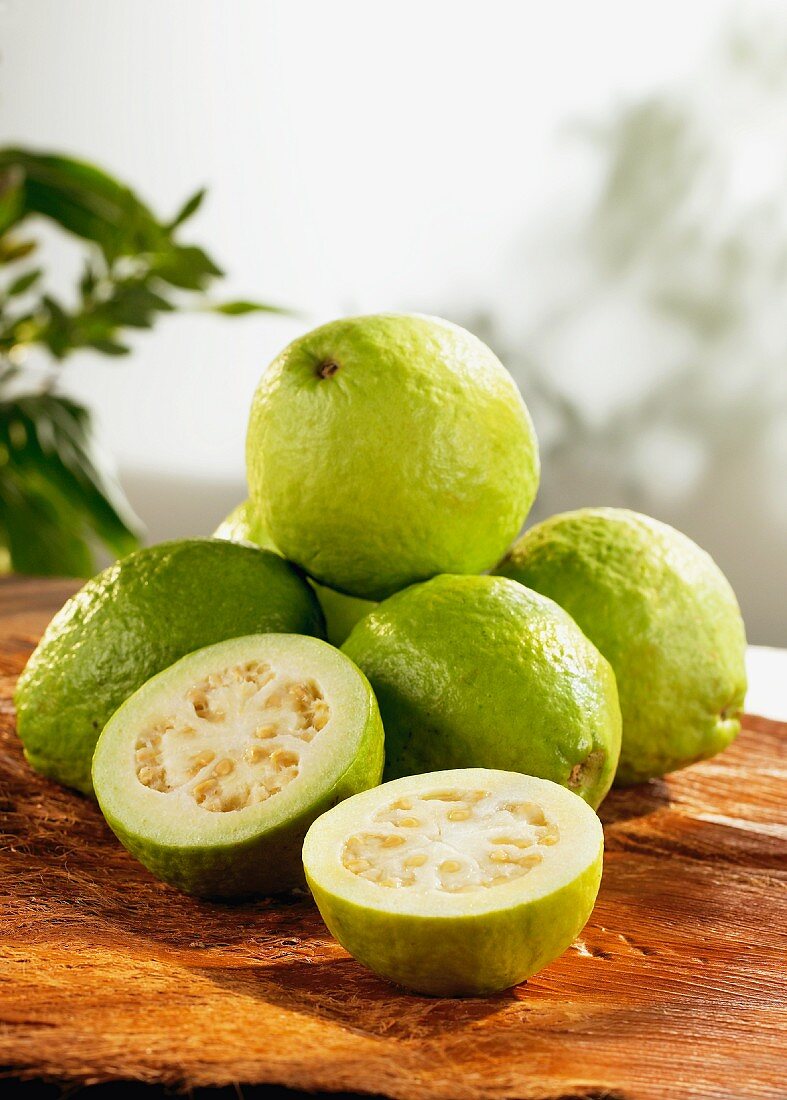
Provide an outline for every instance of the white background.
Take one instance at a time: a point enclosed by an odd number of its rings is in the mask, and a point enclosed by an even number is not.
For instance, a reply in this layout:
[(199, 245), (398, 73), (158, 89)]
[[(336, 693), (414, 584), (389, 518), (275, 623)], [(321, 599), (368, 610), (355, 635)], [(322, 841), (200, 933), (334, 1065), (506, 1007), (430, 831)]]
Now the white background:
[[(0, 130), (2, 140), (81, 154), (128, 180), (162, 214), (171, 214), (198, 185), (208, 185), (210, 197), (185, 234), (206, 246), (230, 274), (217, 296), (259, 298), (299, 309), (296, 319), (183, 317), (164, 320), (154, 333), (137, 337), (130, 361), (107, 361), (86, 353), (67, 365), (67, 386), (96, 408), (103, 439), (118, 458), (124, 483), (154, 538), (176, 533), (206, 533), (244, 491), (243, 452), (246, 412), (255, 383), (272, 355), (296, 333), (336, 314), (394, 308), (435, 311), (463, 317), (506, 293), (506, 272), (519, 249), (524, 228), (562, 185), (554, 145), (562, 127), (576, 117), (593, 118), (626, 100), (681, 79), (696, 66), (712, 34), (736, 9), (722, 2), (510, 2), (314, 0), (6, 0), (0, 9)], [(768, 589), (742, 593), (759, 641), (780, 641), (773, 608), (783, 576), (772, 572)], [(745, 547), (734, 550), (727, 529), (711, 548), (740, 588), (745, 582)], [(67, 288), (77, 253), (68, 244), (51, 246), (59, 280)]]

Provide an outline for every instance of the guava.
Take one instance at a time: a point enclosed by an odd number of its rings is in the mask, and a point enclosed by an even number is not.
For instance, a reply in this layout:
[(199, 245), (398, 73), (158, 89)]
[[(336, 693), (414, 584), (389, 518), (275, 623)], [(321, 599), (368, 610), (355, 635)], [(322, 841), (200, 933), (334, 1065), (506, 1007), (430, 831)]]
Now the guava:
[(212, 537), (237, 542), (247, 542), (282, 556), (275, 545), (268, 530), (264, 526), (249, 500), (245, 500), (236, 506), (219, 525), (213, 533)]
[[(375, 606), (375, 602), (345, 595), (309, 579), (316, 594), (325, 618), (327, 637), (331, 644), (339, 647), (345, 641), (355, 624)], [(279, 554), (269, 533), (264, 527), (251, 502), (247, 500), (238, 505), (219, 526), (214, 533), (214, 537), (251, 543)]]
[(552, 517), (532, 528), (518, 541), (496, 571), (529, 586), (560, 603), (607, 658), (616, 672), (623, 720), (622, 747), (616, 782), (624, 786), (662, 775), (718, 753), (737, 736), (746, 688), (744, 627), (733, 590), (711, 557), (686, 536), (655, 519), (624, 509), (588, 508)]
[(426, 316), (389, 314), (342, 319), (323, 326), (294, 341), (273, 362), (261, 380), (253, 401), (247, 440), (248, 479), (254, 505), (280, 551), (319, 582), (351, 595), (375, 601), (441, 572), (477, 573), (493, 566), (521, 528), (536, 493), (539, 474), (537, 444), (530, 417), (514, 381), (493, 353), (477, 338), (450, 322)]
[(163, 543), (134, 553), (91, 579), (54, 617), (20, 677), (16, 692), (17, 728), (30, 764), (40, 773), (91, 794), (90, 770), (93, 751), (101, 730), (117, 707), (149, 678), (192, 650), (238, 635), (274, 631), (324, 636), (324, 620), (314, 593), (296, 568), (268, 551), (217, 540), (191, 539)]
[(559, 605), (505, 577), (444, 575), (409, 588), (383, 602), (356, 626), (342, 649), (368, 676), (377, 696), (386, 733), (386, 778), (450, 768), (481, 767), (526, 773), (565, 785), (595, 808), (609, 790), (618, 760), (621, 720), (614, 675), (608, 663)]
[(402, 778), (352, 797), (318, 819), (308, 831), (302, 852), (307, 881), (327, 927), (341, 945), (360, 962), (387, 979), (414, 991), (437, 996), (483, 995), (501, 991), (536, 973), (563, 952), (585, 925), (595, 902), (602, 874), (603, 832), (598, 817), (581, 799), (548, 780), (497, 770), (459, 769)]
[(188, 655), (141, 686), (113, 715), (98, 740), (93, 763), (93, 784), (102, 811), (121, 843), (155, 875), (184, 891), (201, 896), (225, 897), (275, 893), (304, 883), (300, 852), (306, 830), (317, 816), (341, 800), (380, 782), (383, 761), (383, 730), (375, 698), (366, 678), (345, 656), (325, 642), (305, 636), (271, 633), (231, 639)]

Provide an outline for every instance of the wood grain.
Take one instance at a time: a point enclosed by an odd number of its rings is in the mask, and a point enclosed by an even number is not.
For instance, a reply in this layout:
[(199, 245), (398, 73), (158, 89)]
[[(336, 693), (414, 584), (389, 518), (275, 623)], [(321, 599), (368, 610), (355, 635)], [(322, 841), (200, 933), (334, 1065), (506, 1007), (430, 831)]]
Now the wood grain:
[(10, 700), (14, 681), (45, 622), (72, 587), (72, 582), (6, 581), (0, 583), (0, 799), (4, 833), (0, 866), (0, 1062), (16, 1075), (46, 1075), (78, 1083), (130, 1078), (181, 1085), (274, 1082), (307, 1089), (360, 1091), (410, 1100), (589, 1097), (627, 1099), (787, 1097), (787, 997), (786, 993), (787, 925), (787, 726), (752, 717), (735, 745), (722, 756), (664, 780), (610, 795), (603, 808), (607, 848), (604, 879), (596, 909), (581, 937), (564, 956), (531, 981), (496, 997), (465, 1001), (425, 999), (403, 993), (362, 969), (330, 938), (307, 897), (233, 905), (207, 904), (180, 895), (152, 879), (114, 840), (94, 804), (33, 774), (22, 759)]

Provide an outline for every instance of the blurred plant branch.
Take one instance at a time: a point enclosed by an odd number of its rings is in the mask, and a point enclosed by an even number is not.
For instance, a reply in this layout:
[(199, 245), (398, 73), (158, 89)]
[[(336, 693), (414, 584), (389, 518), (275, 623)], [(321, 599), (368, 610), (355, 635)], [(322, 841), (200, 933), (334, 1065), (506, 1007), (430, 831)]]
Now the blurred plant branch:
[[(98, 541), (118, 557), (139, 545), (139, 524), (114, 477), (96, 451), (89, 409), (56, 391), (63, 359), (80, 348), (115, 357), (129, 354), (125, 331), (152, 328), (161, 314), (195, 308), (233, 317), (255, 312), (280, 312), (276, 307), (251, 301), (214, 302), (207, 296), (210, 285), (224, 274), (203, 248), (176, 240), (179, 229), (201, 206), (206, 191), (197, 191), (170, 221), (160, 221), (132, 190), (93, 165), (60, 155), (42, 154), (19, 148), (0, 148), (0, 565), (7, 570), (88, 575), (94, 570), (93, 548)], [(43, 288), (45, 271), (36, 260), (38, 242), (29, 234), (30, 222), (37, 217), (47, 219), (84, 243), (87, 252), (74, 303), (68, 305)], [(27, 383), (21, 369), (30, 350), (37, 347), (49, 355), (51, 366), (34, 387)]]
[(537, 514), (575, 506), (574, 487), (580, 480), (609, 502), (659, 511), (677, 520), (701, 509), (712, 494), (726, 492), (722, 472), (758, 462), (765, 473), (754, 487), (776, 516), (782, 516), (787, 412), (787, 341), (783, 319), (787, 295), (787, 123), (787, 30), (781, 21), (775, 26), (734, 27), (692, 79), (619, 104), (611, 114), (568, 127), (574, 152), (584, 152), (579, 186), (551, 199), (506, 281), (517, 289), (508, 306), (458, 318), (496, 349), (525, 389), (553, 480), (541, 490)]

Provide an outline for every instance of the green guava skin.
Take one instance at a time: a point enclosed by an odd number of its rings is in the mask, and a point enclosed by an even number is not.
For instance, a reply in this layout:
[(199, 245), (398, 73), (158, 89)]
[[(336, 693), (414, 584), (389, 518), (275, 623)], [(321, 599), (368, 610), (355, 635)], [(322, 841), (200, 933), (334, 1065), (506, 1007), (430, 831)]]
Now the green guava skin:
[[(93, 759), (93, 774), (98, 802), (109, 826), (125, 848), (155, 876), (185, 893), (204, 898), (230, 898), (272, 895), (305, 885), (301, 851), (305, 833), (318, 817), (346, 798), (379, 784), (384, 760), (384, 733), (374, 693), (364, 677), (367, 693), (362, 735), (354, 761), (330, 788), (311, 800), (301, 811), (286, 820), (242, 841), (230, 839), (225, 844), (199, 845), (172, 844), (164, 835), (151, 836), (151, 823), (143, 819), (138, 824), (118, 818), (102, 795), (102, 773), (113, 772), (112, 742), (116, 730), (122, 727), (134, 705), (135, 695), (128, 699), (115, 713), (103, 731)], [(141, 690), (152, 692), (177, 670), (180, 662), (151, 679)]]
[(267, 550), (282, 556), (254, 509), (250, 500), (245, 500), (237, 505), (225, 518), (214, 531), (212, 537), (237, 542), (247, 542), (259, 548)]
[(370, 723), (364, 755), (359, 757), (337, 784), (300, 814), (252, 839), (209, 848), (155, 843), (106, 812), (107, 823), (123, 846), (156, 877), (183, 892), (201, 898), (233, 898), (276, 895), (305, 885), (301, 851), (304, 835), (315, 819), (341, 801), (380, 782), (383, 760), (383, 734), (378, 715), (375, 725)]
[(517, 542), (495, 572), (515, 579), (560, 603), (607, 658), (616, 672), (623, 720), (623, 742), (615, 784), (628, 785), (658, 777), (720, 752), (738, 735), (746, 687), (744, 626), (733, 590), (711, 557), (686, 536), (655, 519), (624, 509), (588, 508), (554, 516), (532, 528)]
[(359, 905), (323, 888), (307, 873), (306, 878), (321, 915), (331, 934), (354, 958), (379, 975), (409, 990), (436, 997), (484, 996), (509, 988), (538, 972), (566, 950), (585, 925), (593, 909), (601, 880), (603, 855), (601, 848), (596, 862), (572, 882), (536, 903), (529, 902), (485, 916), (447, 919), (386, 912)]
[(366, 616), (377, 604), (376, 602), (343, 594), (312, 580), (311, 584), (316, 594), (325, 618), (328, 641), (337, 647), (341, 647), (358, 622)]
[(356, 626), (342, 649), (368, 676), (378, 700), (386, 733), (386, 779), (437, 770), (477, 767), (522, 772), (567, 786), (596, 809), (611, 785), (619, 757), (621, 720), (614, 674), (607, 662), (560, 606), (516, 582), (502, 577), (445, 575), (407, 589), (382, 603)]
[[(375, 602), (345, 595), (309, 579), (316, 594), (325, 618), (327, 637), (331, 644), (340, 647), (349, 635), (355, 624), (375, 606)], [(248, 542), (278, 554), (278, 549), (253, 508), (251, 501), (247, 500), (238, 505), (219, 526), (214, 533), (214, 537), (235, 541)]]
[(190, 539), (167, 542), (135, 552), (91, 579), (54, 617), (20, 677), (15, 694), (17, 729), (33, 769), (68, 786), (92, 795), (91, 760), (100, 732), (118, 706), (149, 678), (189, 652), (224, 639), (252, 633), (279, 632), (326, 636), (323, 616), (313, 591), (296, 568), (268, 551), (212, 539)]
[(441, 573), (478, 573), (493, 566), (519, 532), (537, 491), (539, 472), (537, 442), (530, 418), (514, 381), (490, 350), (474, 336), (449, 322), (425, 316), (388, 314), (342, 319), (316, 329), (290, 344), (264, 373), (253, 401), (247, 440), (247, 470), (252, 500), (278, 548), (320, 583), (363, 599), (380, 600), (408, 585)]

